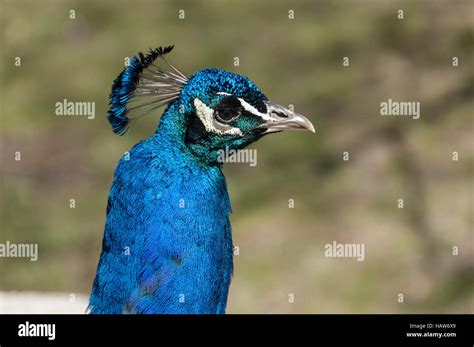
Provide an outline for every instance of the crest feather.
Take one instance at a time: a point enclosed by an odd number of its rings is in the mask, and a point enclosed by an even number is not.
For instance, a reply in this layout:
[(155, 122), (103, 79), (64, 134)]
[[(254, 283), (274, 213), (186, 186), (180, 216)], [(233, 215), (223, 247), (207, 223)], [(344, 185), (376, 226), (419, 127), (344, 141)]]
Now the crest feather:
[(131, 121), (177, 98), (183, 87), (188, 81), (187, 77), (178, 70), (165, 59), (165, 55), (171, 52), (174, 46), (160, 47), (151, 50), (146, 55), (140, 52), (135, 56), (131, 58), (129, 64), (118, 76), (113, 83), (109, 99), (108, 119), (111, 125), (113, 130), (116, 134), (123, 135), (128, 129)]

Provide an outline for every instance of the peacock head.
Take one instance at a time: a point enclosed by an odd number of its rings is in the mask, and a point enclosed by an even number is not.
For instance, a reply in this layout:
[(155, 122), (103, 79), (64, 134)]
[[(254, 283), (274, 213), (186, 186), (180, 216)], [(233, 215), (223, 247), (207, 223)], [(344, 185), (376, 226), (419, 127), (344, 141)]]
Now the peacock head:
[(115, 133), (122, 135), (127, 131), (132, 121), (163, 105), (168, 104), (156, 133), (167, 133), (176, 141), (176, 145), (185, 147), (195, 158), (209, 162), (216, 162), (220, 152), (226, 149), (240, 149), (268, 134), (286, 130), (308, 130), (315, 132), (313, 125), (307, 118), (284, 106), (270, 102), (255, 84), (246, 77), (226, 71), (210, 68), (199, 71), (188, 78), (167, 61), (166, 56), (174, 47), (152, 49), (147, 55), (140, 53), (131, 59), (129, 64), (114, 82), (110, 96), (110, 105), (108, 113), (108, 119)]

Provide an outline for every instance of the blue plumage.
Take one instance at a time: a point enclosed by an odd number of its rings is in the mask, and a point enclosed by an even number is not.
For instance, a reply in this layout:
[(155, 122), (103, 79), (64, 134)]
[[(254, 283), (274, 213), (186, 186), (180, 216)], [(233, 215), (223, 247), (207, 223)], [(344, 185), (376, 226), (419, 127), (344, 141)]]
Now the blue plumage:
[[(89, 308), (92, 313), (225, 313), (228, 291), (231, 279), (233, 247), (229, 219), (231, 208), (218, 154), (226, 148), (242, 148), (269, 133), (287, 129), (314, 129), (306, 118), (268, 100), (255, 84), (245, 77), (217, 69), (206, 69), (198, 72), (188, 79), (163, 58), (172, 48), (160, 48), (145, 56), (139, 54), (119, 76), (113, 84), (108, 118), (115, 133), (124, 134), (135, 112), (147, 113), (164, 103), (168, 104), (154, 136), (137, 144), (119, 162), (109, 194), (106, 223), (101, 255), (91, 294)], [(157, 63), (161, 58), (167, 64), (161, 68)]]

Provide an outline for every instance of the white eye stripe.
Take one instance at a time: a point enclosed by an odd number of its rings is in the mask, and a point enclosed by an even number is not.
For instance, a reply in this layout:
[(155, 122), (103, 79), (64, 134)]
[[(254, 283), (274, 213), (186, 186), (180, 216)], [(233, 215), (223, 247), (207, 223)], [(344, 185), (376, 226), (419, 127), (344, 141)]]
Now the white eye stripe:
[(207, 131), (221, 135), (236, 135), (243, 136), (242, 132), (239, 128), (235, 127), (230, 127), (226, 130), (219, 129), (215, 127), (214, 116), (213, 118), (214, 111), (198, 98), (194, 98), (194, 103), (196, 110), (196, 114), (199, 118)]
[(268, 114), (259, 112), (256, 108), (247, 102), (243, 99), (242, 98), (238, 98), (239, 101), (244, 109), (249, 112), (256, 116), (258, 116), (262, 118), (262, 119), (266, 121), (271, 120), (271, 118)]
[[(247, 111), (253, 114), (253, 115), (261, 117), (263, 120), (268, 121), (272, 119), (267, 113), (263, 113), (259, 112), (256, 108), (247, 102), (242, 98), (237, 98), (239, 101), (242, 107)], [(215, 94), (227, 96), (231, 96), (233, 95), (225, 92), (218, 92)]]

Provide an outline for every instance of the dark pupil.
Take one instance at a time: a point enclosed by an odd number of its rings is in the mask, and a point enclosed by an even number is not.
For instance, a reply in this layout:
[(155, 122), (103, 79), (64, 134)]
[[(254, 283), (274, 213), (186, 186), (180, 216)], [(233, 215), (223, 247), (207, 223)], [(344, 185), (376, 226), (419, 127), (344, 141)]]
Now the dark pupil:
[(218, 114), (219, 118), (225, 121), (227, 121), (231, 120), (234, 116), (234, 110), (226, 108), (227, 109), (220, 109)]
[(217, 120), (224, 122), (228, 122), (236, 118), (239, 114), (241, 105), (237, 98), (233, 97), (225, 97), (219, 104), (216, 109), (216, 116)]

